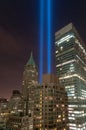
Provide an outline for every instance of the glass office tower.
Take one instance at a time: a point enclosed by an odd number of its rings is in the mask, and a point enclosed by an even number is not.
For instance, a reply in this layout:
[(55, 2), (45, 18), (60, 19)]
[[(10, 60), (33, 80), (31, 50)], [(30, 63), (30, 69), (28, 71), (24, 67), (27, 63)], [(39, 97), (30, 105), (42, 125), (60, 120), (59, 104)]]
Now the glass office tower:
[(55, 49), (56, 63), (56, 71), (59, 78), (60, 82), (65, 88), (67, 92), (68, 98), (68, 111), (69, 125), (69, 129), (72, 130), (86, 130), (86, 51), (85, 47), (86, 48), (84, 43), (80, 37), (77, 31), (71, 22), (70, 24), (69, 24), (55, 33), (55, 45), (56, 51)]

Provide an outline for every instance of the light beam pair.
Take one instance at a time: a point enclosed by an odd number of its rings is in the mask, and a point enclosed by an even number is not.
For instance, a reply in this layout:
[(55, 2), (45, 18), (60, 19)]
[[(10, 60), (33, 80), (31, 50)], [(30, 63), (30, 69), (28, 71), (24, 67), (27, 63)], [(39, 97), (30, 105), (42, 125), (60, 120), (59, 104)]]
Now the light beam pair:
[[(44, 18), (45, 14), (47, 19), (46, 18), (47, 23), (46, 21), (47, 27), (46, 25), (47, 29), (47, 34), (46, 32), (47, 36), (47, 62), (46, 60), (47, 68), (47, 73), (51, 73), (51, 0), (40, 0), (40, 54), (39, 52), (40, 57), (39, 62), (40, 60), (39, 69), (39, 80), (40, 84), (42, 81), (43, 67), (43, 62), (44, 48), (44, 32), (45, 24), (44, 26), (45, 16)], [(45, 7), (46, 7), (46, 13), (45, 11)], [(45, 6), (46, 4), (47, 6)]]

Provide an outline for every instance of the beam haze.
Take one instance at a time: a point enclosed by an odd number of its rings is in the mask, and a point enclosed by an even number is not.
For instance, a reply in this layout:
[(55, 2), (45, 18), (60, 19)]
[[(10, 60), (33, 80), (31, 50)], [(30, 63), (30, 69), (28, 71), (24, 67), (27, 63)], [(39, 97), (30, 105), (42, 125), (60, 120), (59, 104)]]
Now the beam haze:
[(51, 0), (47, 0), (47, 63), (48, 61), (47, 66), (47, 73), (51, 73), (51, 23), (52, 25), (51, 20)]
[(39, 70), (39, 81), (41, 84), (42, 80), (43, 68), (43, 49), (44, 35), (44, 0), (40, 0), (40, 50), (38, 51), (40, 51), (39, 55), (40, 57)]

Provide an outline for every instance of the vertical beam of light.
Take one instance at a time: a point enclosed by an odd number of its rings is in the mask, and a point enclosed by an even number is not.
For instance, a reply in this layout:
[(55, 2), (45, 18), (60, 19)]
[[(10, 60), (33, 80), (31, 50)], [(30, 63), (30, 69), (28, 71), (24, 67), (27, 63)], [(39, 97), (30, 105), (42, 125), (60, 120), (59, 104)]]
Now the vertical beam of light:
[(44, 32), (44, 0), (40, 0), (40, 51), (39, 49), (40, 53), (39, 54), (40, 58), (39, 61), (40, 59), (39, 68), (39, 81), (41, 84), (42, 80), (43, 68), (43, 43), (44, 39), (43, 41), (44, 37), (44, 34), (43, 36)]
[(50, 73), (51, 73), (51, 0), (47, 0), (47, 61), (48, 59), (47, 68), (47, 72)]

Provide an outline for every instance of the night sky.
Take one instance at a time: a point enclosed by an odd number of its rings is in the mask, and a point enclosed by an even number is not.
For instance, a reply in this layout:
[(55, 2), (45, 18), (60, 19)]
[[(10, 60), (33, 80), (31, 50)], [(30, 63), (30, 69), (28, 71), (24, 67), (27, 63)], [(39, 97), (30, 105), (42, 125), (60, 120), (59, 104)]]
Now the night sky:
[[(39, 65), (39, 34), (40, 36), (39, 27), (39, 14), (40, 16), (39, 9), (39, 1), (41, 0), (3, 0), (1, 1), (0, 2), (0, 96), (3, 97), (10, 97), (11, 94), (13, 89), (20, 89), (21, 91), (22, 85), (22, 81), (24, 66), (26, 63), (30, 55), (30, 52), (33, 51), (33, 54), (37, 65)], [(78, 31), (85, 42), (86, 44), (86, 0), (52, 0), (53, 4), (52, 3), (53, 7), (52, 12), (53, 12), (52, 21), (52, 45), (53, 59), (54, 59), (54, 35), (55, 31), (56, 31), (67, 24), (71, 22), (73, 22)], [(44, 65), (44, 69), (46, 70), (46, 65)], [(53, 61), (52, 59), (52, 64), (54, 61), (54, 60)], [(54, 69), (54, 64), (53, 67)]]

